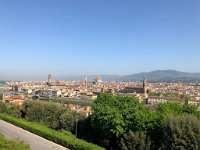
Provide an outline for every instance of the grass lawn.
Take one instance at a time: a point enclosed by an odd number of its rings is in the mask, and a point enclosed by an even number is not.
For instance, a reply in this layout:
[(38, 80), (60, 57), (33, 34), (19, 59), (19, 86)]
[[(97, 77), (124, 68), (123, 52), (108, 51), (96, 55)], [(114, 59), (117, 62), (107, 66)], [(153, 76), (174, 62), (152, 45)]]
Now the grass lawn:
[(28, 144), (26, 144), (22, 141), (16, 140), (11, 140), (5, 139), (5, 138), (0, 132), (0, 150), (31, 150)]

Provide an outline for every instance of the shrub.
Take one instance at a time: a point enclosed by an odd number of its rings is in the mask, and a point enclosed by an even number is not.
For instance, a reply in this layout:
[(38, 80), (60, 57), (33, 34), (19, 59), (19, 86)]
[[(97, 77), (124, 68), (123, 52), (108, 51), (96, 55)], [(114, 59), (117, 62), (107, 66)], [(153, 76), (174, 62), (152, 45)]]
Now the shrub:
[(200, 120), (194, 116), (186, 115), (188, 116), (184, 116), (170, 117), (167, 122), (166, 126), (164, 130), (164, 140), (163, 145), (164, 149), (175, 150), (183, 149), (192, 150), (199, 150), (200, 148)]
[(54, 130), (40, 124), (32, 122), (28, 122), (22, 119), (15, 118), (6, 114), (0, 113), (0, 119), (4, 120), (13, 124), (24, 129), (36, 134), (49, 140), (64, 146), (70, 149), (75, 150), (99, 150), (104, 149), (100, 147), (91, 143), (87, 143), (87, 142), (76, 138), (72, 133), (65, 131), (66, 132), (58, 131)]
[(66, 129), (70, 131), (71, 131), (74, 129), (75, 119), (79, 119), (78, 120), (83, 118), (83, 116), (82, 114), (71, 111), (67, 108), (57, 103), (50, 102), (34, 101), (27, 101), (23, 104), (22, 108), (23, 118), (24, 118), (29, 121), (42, 123), (44, 125), (53, 129)]
[(120, 142), (120, 149), (125, 150), (150, 150), (151, 146), (151, 141), (149, 137), (147, 137), (145, 133), (141, 131), (135, 132), (130, 131), (127, 133), (123, 134), (123, 135)]
[(4, 99), (3, 98), (3, 94), (0, 94), (0, 100)]
[(5, 113), (9, 112), (8, 111), (6, 104), (4, 102), (0, 101), (0, 112)]
[(69, 131), (72, 131), (74, 127), (75, 123), (75, 119), (74, 115), (70, 112), (66, 111), (68, 112), (63, 112), (65, 113), (61, 114), (60, 118), (60, 122), (63, 129), (65, 129)]

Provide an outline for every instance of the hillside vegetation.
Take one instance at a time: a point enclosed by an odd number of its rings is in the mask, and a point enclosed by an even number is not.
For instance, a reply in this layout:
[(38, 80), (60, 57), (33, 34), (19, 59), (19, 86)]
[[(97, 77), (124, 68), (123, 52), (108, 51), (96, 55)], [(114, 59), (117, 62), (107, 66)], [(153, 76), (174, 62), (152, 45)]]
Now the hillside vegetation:
[[(153, 109), (142, 103), (140, 103), (138, 98), (129, 96), (116, 96), (106, 93), (102, 93), (98, 95), (98, 97), (92, 104), (93, 113), (88, 118), (76, 112), (72, 112), (67, 108), (60, 104), (51, 102), (31, 101), (27, 101), (21, 106), (16, 106), (0, 102), (0, 112), (6, 113), (15, 117), (8, 120), (18, 122), (15, 118), (24, 119), (19, 121), (20, 125), (24, 126), (23, 122), (27, 121), (30, 123), (25, 123), (30, 129), (42, 136), (53, 139), (53, 141), (66, 145), (72, 149), (102, 149), (102, 147), (112, 150), (114, 149), (119, 150), (177, 150), (181, 149), (194, 150), (200, 150), (200, 128), (200, 112), (196, 106), (192, 105), (173, 103), (168, 103), (158, 104), (156, 108)], [(81, 139), (85, 140), (84, 142), (81, 141), (76, 147), (72, 139), (75, 139), (76, 136)], [(64, 136), (63, 132), (67, 133), (68, 136)], [(85, 141), (96, 144), (96, 145), (87, 143)], [(31, 129), (35, 126), (40, 126), (37, 128)], [(55, 132), (60, 132), (57, 134), (52, 134)], [(44, 129), (46, 125), (48, 130)], [(58, 138), (62, 136), (62, 140)], [(70, 130), (74, 135), (69, 132)], [(85, 142), (85, 144), (80, 144)]]

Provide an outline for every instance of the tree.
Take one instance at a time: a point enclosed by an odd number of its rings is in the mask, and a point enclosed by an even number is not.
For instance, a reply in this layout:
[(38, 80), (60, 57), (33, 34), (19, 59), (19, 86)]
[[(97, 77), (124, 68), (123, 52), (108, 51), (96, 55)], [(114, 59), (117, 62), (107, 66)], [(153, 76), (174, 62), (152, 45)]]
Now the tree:
[(7, 113), (8, 111), (8, 109), (6, 103), (5, 103), (1, 101), (0, 102), (0, 112)]
[(138, 98), (134, 97), (126, 96), (114, 96), (107, 93), (103, 93), (98, 96), (97, 100), (93, 103), (92, 107), (94, 112), (92, 116), (91, 115), (92, 120), (92, 124), (95, 129), (100, 132), (102, 137), (105, 137), (105, 141), (109, 140), (109, 144), (111, 145), (115, 145), (116, 140), (119, 140), (120, 136), (124, 133), (130, 131), (128, 130), (137, 131), (146, 131), (154, 127), (156, 114), (150, 108), (139, 102)]
[(60, 129), (60, 125), (59, 116), (63, 113), (64, 109), (57, 104), (49, 102), (31, 101), (26, 101), (23, 105), (22, 109), (22, 113), (25, 118), (29, 121), (38, 122), (43, 124), (47, 126), (48, 127), (55, 129)]
[(155, 127), (151, 132), (151, 137), (153, 140), (156, 147), (160, 147), (162, 143), (166, 124), (169, 118), (172, 117), (183, 115), (193, 115), (197, 117), (200, 117), (200, 112), (198, 110), (197, 106), (191, 105), (184, 105), (177, 103), (161, 103), (163, 104), (158, 104), (156, 111), (157, 115), (157, 120), (155, 126)]
[(84, 119), (79, 120), (78, 125), (78, 138), (85, 139), (85, 140), (93, 143), (97, 143), (102, 146), (105, 146), (101, 140), (102, 138), (98, 136), (101, 134), (96, 132), (98, 131), (94, 131), (96, 130), (92, 127), (91, 122), (91, 116), (88, 117)]
[(189, 94), (183, 94), (182, 96), (181, 94), (181, 99), (185, 101), (184, 102), (187, 106), (188, 104), (188, 103), (191, 98)]
[(199, 150), (200, 148), (200, 121), (197, 117), (189, 115), (184, 116), (170, 117), (167, 122), (165, 129), (164, 127), (164, 132), (163, 147), (164, 149), (175, 150), (186, 150), (184, 149), (191, 150)]
[(64, 112), (62, 115), (61, 113), (60, 120), (61, 126), (64, 130), (65, 129), (69, 131), (72, 131), (74, 128), (75, 122), (75, 118), (72, 112), (68, 111)]
[(3, 94), (0, 94), (0, 100), (3, 100)]
[(42, 102), (36, 101), (25, 101), (22, 106), (22, 110), (21, 110), (23, 115), (22, 116), (29, 121), (36, 122), (42, 122), (42, 120), (44, 116), (44, 104)]
[(123, 150), (150, 150), (151, 148), (151, 142), (150, 138), (146, 136), (146, 134), (142, 131), (134, 132), (130, 131), (127, 133), (123, 134), (123, 135), (120, 142), (120, 149)]
[(187, 114), (189, 115), (193, 115), (199, 117), (200, 117), (200, 112), (198, 111), (198, 107), (194, 105), (186, 105), (188, 104), (183, 105), (178, 103), (162, 103), (164, 104), (159, 104), (156, 111), (158, 115), (158, 117), (162, 125), (165, 124), (166, 120), (171, 116), (175, 116)]
[(79, 120), (85, 118), (85, 116), (81, 113), (74, 112), (69, 110), (69, 108), (63, 107), (64, 106), (57, 103), (50, 102), (34, 101), (25, 101), (20, 112), (22, 117), (29, 121), (42, 123), (42, 124), (54, 129), (65, 129), (71, 131), (73, 131), (75, 122), (75, 119)]

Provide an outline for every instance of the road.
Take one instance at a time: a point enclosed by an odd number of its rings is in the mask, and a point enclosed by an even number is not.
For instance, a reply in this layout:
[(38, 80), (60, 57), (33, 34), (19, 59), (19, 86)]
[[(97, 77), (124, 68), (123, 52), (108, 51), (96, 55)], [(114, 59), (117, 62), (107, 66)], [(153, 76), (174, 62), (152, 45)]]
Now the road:
[(31, 133), (25, 130), (15, 126), (2, 120), (0, 120), (0, 132), (8, 139), (17, 139), (21, 140), (30, 145), (31, 149), (34, 150), (70, 150), (64, 147), (47, 140), (41, 137)]

